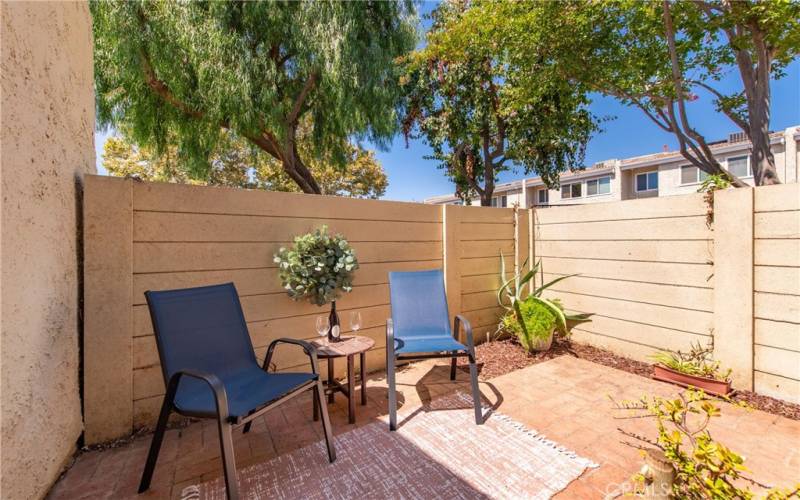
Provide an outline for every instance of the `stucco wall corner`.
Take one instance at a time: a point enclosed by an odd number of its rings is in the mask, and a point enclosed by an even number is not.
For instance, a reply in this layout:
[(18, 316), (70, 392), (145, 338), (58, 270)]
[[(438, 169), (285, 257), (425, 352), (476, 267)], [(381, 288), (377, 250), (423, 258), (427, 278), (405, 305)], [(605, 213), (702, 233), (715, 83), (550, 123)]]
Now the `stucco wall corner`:
[(79, 390), (79, 202), (83, 173), (94, 171), (94, 110), (91, 23), (87, 2), (2, 2), (0, 6), (2, 58), (0, 76), (2, 84), (0, 173), (2, 194), (0, 258), (2, 262), (2, 333), (0, 351), (2, 386), (0, 487), (2, 499), (43, 498), (72, 455), (83, 428)]

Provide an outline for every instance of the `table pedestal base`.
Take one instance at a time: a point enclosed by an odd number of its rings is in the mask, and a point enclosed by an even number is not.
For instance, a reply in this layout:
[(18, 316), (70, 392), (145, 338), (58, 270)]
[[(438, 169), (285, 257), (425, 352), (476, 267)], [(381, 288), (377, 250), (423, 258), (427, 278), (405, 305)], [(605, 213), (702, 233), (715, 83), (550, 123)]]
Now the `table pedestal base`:
[[(349, 424), (355, 423), (355, 377), (354, 360), (355, 354), (350, 354), (346, 356), (347, 360), (347, 376), (346, 383), (344, 384), (334, 379), (334, 357), (326, 357), (328, 366), (328, 380), (323, 382), (325, 392), (329, 404), (334, 403), (334, 397), (336, 392), (342, 392), (348, 399), (348, 406)], [(366, 379), (365, 372), (366, 368), (365, 351), (359, 354), (359, 371), (361, 387), (361, 405), (367, 405), (366, 384)], [(314, 398), (313, 420), (317, 421), (319, 417), (319, 411), (316, 398)]]

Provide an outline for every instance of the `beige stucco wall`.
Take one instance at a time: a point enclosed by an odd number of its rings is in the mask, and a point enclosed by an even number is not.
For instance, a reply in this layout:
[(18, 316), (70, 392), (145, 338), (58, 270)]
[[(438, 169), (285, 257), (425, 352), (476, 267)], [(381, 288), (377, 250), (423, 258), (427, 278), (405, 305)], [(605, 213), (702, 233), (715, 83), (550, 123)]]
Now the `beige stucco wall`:
[(70, 3), (2, 2), (2, 207), (2, 281), (2, 461), (0, 485), (2, 499), (42, 498), (71, 456), (82, 429), (78, 374), (79, 364), (79, 281), (77, 187), (86, 171), (94, 171), (94, 114), (90, 16), (86, 2)]

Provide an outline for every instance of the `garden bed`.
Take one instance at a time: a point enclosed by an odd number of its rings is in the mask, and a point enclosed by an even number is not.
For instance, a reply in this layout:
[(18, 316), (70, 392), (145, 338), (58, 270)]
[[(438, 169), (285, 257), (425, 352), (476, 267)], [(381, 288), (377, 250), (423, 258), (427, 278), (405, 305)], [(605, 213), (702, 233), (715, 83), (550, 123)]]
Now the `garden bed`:
[[(552, 348), (546, 352), (528, 353), (513, 338), (482, 343), (475, 348), (478, 365), (480, 366), (480, 378), (486, 380), (500, 376), (525, 367), (564, 355), (568, 355), (649, 378), (654, 372), (650, 363), (633, 360), (596, 347), (560, 339), (554, 340)], [(787, 402), (748, 391), (736, 390), (731, 399), (744, 402), (756, 409), (795, 420), (800, 420), (800, 405)], [(460, 358), (459, 362), (463, 371), (467, 369), (467, 358)]]

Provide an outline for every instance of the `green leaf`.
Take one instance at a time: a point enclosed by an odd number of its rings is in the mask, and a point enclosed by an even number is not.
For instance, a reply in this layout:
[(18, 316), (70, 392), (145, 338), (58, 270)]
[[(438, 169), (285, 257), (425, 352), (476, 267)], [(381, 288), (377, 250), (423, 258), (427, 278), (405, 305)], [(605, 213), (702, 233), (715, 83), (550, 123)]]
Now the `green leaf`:
[(531, 295), (529, 299), (540, 303), (548, 308), (552, 312), (556, 319), (557, 324), (557, 328), (563, 333), (567, 332), (566, 318), (562, 310), (555, 304), (550, 300), (535, 296)]
[(533, 295), (538, 297), (548, 288), (556, 283), (568, 278), (576, 276), (579, 276), (579, 274), (569, 274), (571, 275), (562, 276), (542, 285), (534, 290)]

